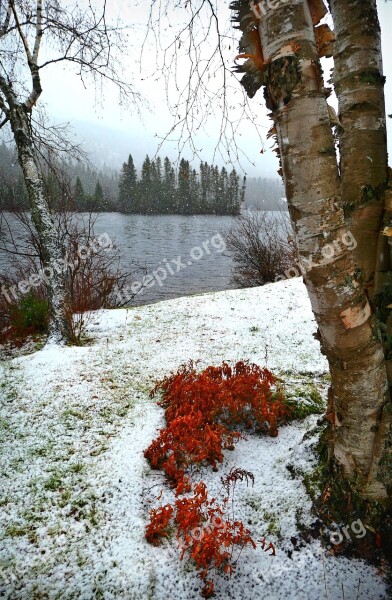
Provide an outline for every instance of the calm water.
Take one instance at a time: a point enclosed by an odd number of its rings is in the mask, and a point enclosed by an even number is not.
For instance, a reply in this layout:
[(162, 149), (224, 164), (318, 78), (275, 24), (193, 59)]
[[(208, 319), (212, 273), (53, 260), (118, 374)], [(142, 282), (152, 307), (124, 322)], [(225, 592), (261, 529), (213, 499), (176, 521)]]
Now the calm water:
[[(135, 272), (135, 264), (141, 265), (151, 277), (144, 282), (150, 284), (132, 303), (146, 303), (195, 293), (231, 289), (230, 276), (233, 264), (224, 244), (224, 235), (233, 221), (233, 217), (205, 216), (161, 216), (123, 215), (115, 213), (107, 213), (100, 216), (95, 227), (96, 236), (107, 234), (116, 245), (121, 256), (121, 264), (124, 270)], [(0, 253), (0, 274), (9, 268), (9, 258), (4, 253)], [(135, 276), (138, 282), (144, 276), (139, 272)]]

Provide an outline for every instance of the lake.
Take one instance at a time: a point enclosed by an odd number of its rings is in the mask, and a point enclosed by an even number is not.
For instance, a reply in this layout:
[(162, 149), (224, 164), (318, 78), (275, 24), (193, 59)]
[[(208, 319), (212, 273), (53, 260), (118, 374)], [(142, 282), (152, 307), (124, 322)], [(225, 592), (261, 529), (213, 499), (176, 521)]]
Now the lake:
[[(105, 235), (116, 244), (120, 254), (122, 269), (134, 271), (136, 263), (145, 268), (145, 286), (132, 303), (137, 304), (149, 303), (190, 294), (231, 289), (230, 278), (233, 262), (224, 244), (224, 235), (234, 221), (233, 217), (202, 215), (190, 216), (170, 215), (166, 216), (126, 215), (115, 213), (103, 213), (98, 218), (95, 228), (96, 237)], [(9, 257), (5, 254), (0, 252), (0, 274), (9, 268)], [(139, 273), (138, 282), (143, 277)]]

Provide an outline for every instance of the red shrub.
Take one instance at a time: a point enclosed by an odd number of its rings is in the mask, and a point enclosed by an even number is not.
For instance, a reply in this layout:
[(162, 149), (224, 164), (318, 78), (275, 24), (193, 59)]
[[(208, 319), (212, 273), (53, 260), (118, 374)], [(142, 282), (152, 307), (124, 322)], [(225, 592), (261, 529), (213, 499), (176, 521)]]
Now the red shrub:
[(278, 432), (278, 423), (288, 417), (290, 412), (279, 389), (272, 389), (277, 383), (276, 379), (270, 371), (244, 362), (239, 362), (232, 368), (226, 363), (219, 367), (209, 367), (199, 374), (192, 363), (182, 366), (178, 372), (158, 382), (150, 394), (152, 398), (159, 390), (164, 394), (158, 404), (164, 407), (167, 427), (161, 430), (158, 438), (154, 440), (144, 454), (154, 469), (163, 469), (171, 483), (177, 485), (183, 480), (186, 468), (190, 465), (206, 462), (216, 469), (216, 463), (223, 461), (223, 449), (232, 447), (243, 434), (233, 430), (234, 426), (242, 425), (249, 428), (253, 426), (275, 437)]
[[(207, 579), (210, 569), (219, 569), (231, 575), (233, 569), (233, 550), (235, 546), (242, 548), (247, 545), (257, 547), (244, 523), (225, 517), (230, 496), (234, 499), (235, 484), (239, 481), (253, 482), (253, 475), (241, 469), (232, 469), (228, 476), (221, 479), (225, 497), (221, 506), (214, 499), (209, 499), (205, 484), (201, 482), (192, 486), (186, 474), (189, 467), (196, 464), (208, 463), (215, 469), (218, 462), (223, 462), (223, 449), (232, 449), (234, 443), (244, 435), (232, 428), (243, 425), (276, 436), (278, 432), (278, 424), (289, 417), (290, 413), (276, 379), (270, 371), (245, 362), (239, 362), (232, 368), (226, 362), (219, 367), (209, 367), (198, 374), (192, 362), (157, 383), (151, 393), (152, 398), (160, 390), (163, 396), (158, 405), (164, 406), (167, 425), (144, 453), (152, 468), (163, 470), (171, 484), (175, 486), (177, 499), (174, 505), (167, 505), (150, 511), (150, 522), (146, 530), (146, 540), (156, 545), (162, 538), (167, 537), (170, 526), (176, 529), (182, 550), (181, 559), (187, 554), (194, 562), (205, 584), (201, 594), (207, 598), (213, 594), (214, 584), (211, 579)], [(267, 548), (263, 538), (261, 547), (266, 551), (275, 549), (271, 542)], [(192, 491), (194, 495), (184, 496)]]

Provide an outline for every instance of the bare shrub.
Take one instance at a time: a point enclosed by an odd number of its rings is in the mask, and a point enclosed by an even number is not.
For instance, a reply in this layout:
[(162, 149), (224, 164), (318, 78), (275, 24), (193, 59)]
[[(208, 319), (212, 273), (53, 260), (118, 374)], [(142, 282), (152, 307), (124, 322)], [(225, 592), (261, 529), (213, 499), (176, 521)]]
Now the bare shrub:
[[(67, 310), (72, 324), (72, 342), (79, 344), (91, 317), (91, 312), (103, 308), (111, 308), (119, 305), (116, 294), (117, 287), (131, 283), (134, 277), (132, 272), (124, 271), (121, 266), (119, 251), (113, 243), (108, 234), (95, 235), (95, 226), (99, 214), (89, 214), (77, 215), (65, 209), (54, 214), (58, 236), (65, 250), (64, 263), (58, 266), (66, 273), (68, 300)], [(11, 215), (1, 214), (1, 234), (0, 251), (8, 253), (10, 266), (7, 274), (0, 277), (0, 344), (9, 341), (19, 344), (28, 336), (43, 332), (35, 316), (29, 319), (25, 314), (30, 305), (42, 308), (42, 303), (47, 301), (47, 288), (43, 274), (44, 263), (40, 241), (33, 228), (29, 213), (15, 208)], [(21, 283), (35, 281), (26, 294), (21, 291)], [(135, 265), (135, 272), (146, 272), (142, 267)], [(26, 304), (25, 299), (28, 294), (31, 302)], [(19, 326), (15, 328), (15, 317)], [(46, 271), (47, 277), (51, 274)], [(23, 323), (29, 326), (23, 327)]]
[(284, 213), (260, 211), (254, 212), (248, 211), (237, 217), (234, 224), (225, 237), (228, 250), (231, 254), (235, 265), (231, 278), (231, 282), (238, 287), (251, 287), (263, 285), (273, 281), (287, 269), (295, 263), (295, 249), (292, 237), (292, 232), (288, 216)]

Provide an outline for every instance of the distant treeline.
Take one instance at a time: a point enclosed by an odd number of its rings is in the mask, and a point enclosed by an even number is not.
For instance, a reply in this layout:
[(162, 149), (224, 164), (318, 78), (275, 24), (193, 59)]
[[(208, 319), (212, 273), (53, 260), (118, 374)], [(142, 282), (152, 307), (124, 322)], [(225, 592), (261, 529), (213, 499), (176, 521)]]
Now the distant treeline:
[[(71, 161), (64, 161), (56, 166), (56, 173), (45, 169), (44, 181), (48, 197), (52, 207), (65, 206), (71, 210), (79, 210), (76, 204), (77, 181), (83, 191), (83, 199), (84, 205), (80, 210), (117, 211), (118, 181), (119, 176), (117, 171), (106, 167), (99, 171), (79, 162)], [(16, 208), (29, 209), (27, 193), (15, 150), (3, 144), (0, 147), (0, 210), (12, 210)]]
[(139, 180), (131, 154), (127, 162), (123, 164), (119, 180), (119, 193), (118, 200), (120, 211), (127, 213), (162, 214), (203, 214), (238, 215), (245, 196), (245, 178), (241, 181), (234, 168), (230, 173), (223, 167), (220, 169), (216, 166), (201, 162), (198, 172), (190, 166), (189, 160), (181, 159), (177, 173), (168, 157), (162, 161), (160, 157), (152, 161), (148, 156), (144, 159)]
[[(52, 207), (67, 206), (69, 210), (155, 214), (238, 214), (242, 206), (272, 210), (278, 207), (284, 191), (280, 182), (277, 178), (254, 179), (250, 177), (245, 184), (245, 180), (240, 178), (234, 168), (230, 171), (202, 162), (197, 171), (183, 158), (176, 169), (168, 158), (151, 160), (147, 155), (140, 172), (136, 170), (132, 155), (119, 172), (106, 166), (98, 171), (84, 164), (66, 160), (59, 166), (60, 178), (49, 172), (45, 175), (45, 183)], [(29, 205), (26, 191), (15, 151), (2, 143), (0, 147), (0, 210), (12, 210), (16, 207), (28, 209)]]

